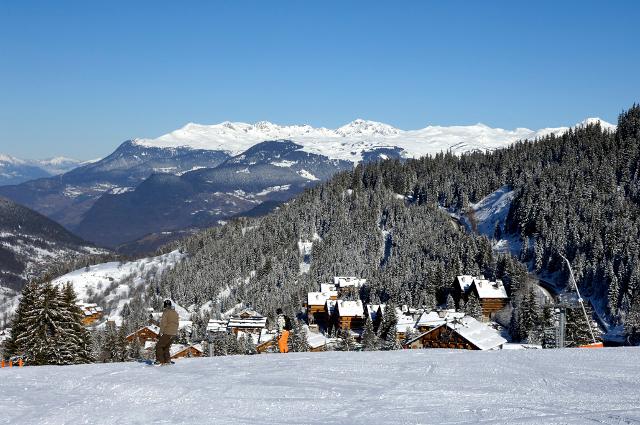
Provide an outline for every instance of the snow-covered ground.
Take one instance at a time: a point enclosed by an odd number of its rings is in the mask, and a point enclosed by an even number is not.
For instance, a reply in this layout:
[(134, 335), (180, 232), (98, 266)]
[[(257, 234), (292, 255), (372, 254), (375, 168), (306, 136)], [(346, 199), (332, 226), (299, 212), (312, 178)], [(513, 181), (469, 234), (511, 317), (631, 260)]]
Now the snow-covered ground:
[(438, 350), (422, 350), (390, 352), (348, 353), (343, 352), (278, 354), (179, 360), (173, 367), (151, 367), (135, 363), (0, 369), (0, 423), (23, 424), (296, 424), (465, 424), (475, 423), (579, 424), (590, 423), (621, 424), (640, 422), (640, 348), (614, 348), (595, 350), (536, 350), (481, 352)]
[[(291, 140), (303, 146), (303, 151), (326, 156), (333, 159), (340, 159), (355, 162), (362, 161), (362, 153), (378, 148), (401, 147), (405, 152), (405, 156), (418, 157), (450, 150), (456, 153), (501, 148), (521, 139), (532, 139), (553, 133), (560, 134), (567, 131), (569, 127), (548, 128), (537, 130), (518, 128), (511, 130), (492, 128), (482, 124), (463, 126), (430, 126), (416, 130), (402, 130), (383, 123), (358, 119), (336, 129), (317, 128), (307, 125), (282, 126), (265, 121), (252, 124), (237, 122), (225, 122), (213, 125), (188, 124), (182, 128), (154, 139), (137, 139), (133, 142), (141, 146), (169, 148), (188, 147), (195, 149), (218, 150), (226, 151), (233, 155), (238, 155), (257, 143), (267, 140)], [(598, 120), (605, 129), (614, 130), (615, 126), (597, 118), (589, 118), (575, 125), (584, 125)]]

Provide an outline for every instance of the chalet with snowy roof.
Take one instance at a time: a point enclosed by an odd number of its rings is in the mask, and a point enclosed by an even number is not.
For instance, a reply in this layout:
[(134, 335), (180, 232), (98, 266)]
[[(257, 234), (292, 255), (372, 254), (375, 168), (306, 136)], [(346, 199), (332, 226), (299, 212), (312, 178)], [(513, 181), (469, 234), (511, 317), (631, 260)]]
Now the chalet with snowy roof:
[(462, 312), (457, 312), (453, 309), (440, 309), (422, 313), (422, 314), (417, 321), (416, 326), (419, 332), (426, 332), (437, 327), (449, 322), (460, 319), (466, 315)]
[(267, 318), (250, 309), (245, 309), (238, 314), (231, 317), (228, 322), (227, 329), (231, 332), (237, 335), (241, 331), (247, 333), (257, 334), (260, 335), (261, 331), (266, 328)]
[(336, 285), (335, 284), (327, 283), (322, 283), (324, 284), (320, 284), (320, 292), (327, 293), (329, 294), (331, 299), (337, 299), (338, 294)]
[(127, 342), (132, 343), (137, 340), (141, 343), (146, 343), (147, 341), (151, 341), (156, 342), (160, 335), (160, 328), (155, 325), (150, 325), (141, 328), (130, 334), (126, 338)]
[(506, 306), (509, 300), (506, 290), (502, 281), (498, 280), (492, 282), (488, 280), (474, 279), (473, 285), (471, 287), (471, 291), (474, 292), (479, 299), (482, 307), (482, 314), (484, 318), (492, 318), (494, 314)]
[(207, 332), (211, 334), (224, 333), (228, 332), (227, 331), (228, 321), (226, 320), (222, 320), (210, 319), (207, 325)]
[(359, 329), (364, 327), (365, 317), (364, 307), (362, 301), (358, 300), (357, 301), (341, 300), (336, 301), (334, 313), (336, 327), (343, 329)]
[(89, 326), (93, 324), (99, 320), (103, 317), (103, 308), (94, 303), (90, 303), (78, 302), (77, 305), (81, 310), (83, 314), (82, 322), (84, 326)]
[(421, 334), (407, 342), (405, 347), (413, 349), (426, 348), (442, 348), (457, 349), (480, 350), (492, 350), (501, 348), (507, 341), (494, 329), (485, 324), (480, 322), (469, 316), (468, 316), (448, 322)]
[(396, 326), (396, 335), (398, 340), (400, 341), (404, 340), (406, 336), (408, 331), (411, 332), (415, 329), (416, 321), (412, 315), (406, 313), (400, 308), (396, 308), (397, 323)]
[(461, 300), (468, 301), (469, 294), (474, 293), (478, 298), (482, 307), (483, 318), (488, 319), (492, 318), (495, 313), (505, 307), (509, 300), (504, 284), (501, 280), (492, 281), (485, 279), (483, 275), (476, 277), (468, 275), (456, 276), (454, 283), (454, 294), (457, 304)]
[(325, 321), (327, 317), (326, 302), (327, 300), (332, 299), (328, 293), (320, 292), (309, 292), (307, 295), (307, 315), (310, 321)]
[(197, 357), (201, 357), (205, 354), (201, 344), (186, 345), (180, 344), (173, 344), (170, 348), (170, 353), (171, 359), (186, 358)]
[(330, 350), (335, 344), (337, 340), (334, 338), (329, 338), (324, 335), (319, 333), (309, 332), (307, 335), (307, 342), (309, 347), (309, 351), (314, 352), (318, 352)]
[(344, 295), (350, 293), (358, 293), (359, 289), (366, 284), (366, 279), (362, 279), (355, 277), (336, 276), (334, 279), (334, 284), (337, 290), (339, 295)]
[(253, 341), (256, 346), (257, 353), (263, 353), (267, 351), (271, 347), (276, 347), (276, 337), (277, 333), (274, 331), (270, 331), (264, 328), (259, 335), (251, 334)]

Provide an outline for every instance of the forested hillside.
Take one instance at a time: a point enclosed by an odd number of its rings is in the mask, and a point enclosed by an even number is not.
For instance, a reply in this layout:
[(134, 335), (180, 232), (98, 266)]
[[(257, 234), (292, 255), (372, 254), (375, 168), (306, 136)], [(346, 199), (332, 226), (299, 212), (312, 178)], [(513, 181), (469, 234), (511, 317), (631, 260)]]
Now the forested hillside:
[[(336, 275), (355, 275), (368, 278), (368, 299), (420, 305), (445, 302), (448, 287), (457, 273), (479, 273), (504, 279), (512, 292), (523, 281), (523, 266), (512, 257), (497, 258), (492, 252), (490, 240), (461, 230), (443, 209), (464, 211), (467, 206), (507, 184), (516, 192), (505, 231), (518, 234), (525, 243), (521, 257), (535, 271), (558, 272), (561, 281), (567, 273), (558, 254), (565, 254), (571, 261), (583, 291), (614, 322), (625, 319), (627, 312), (640, 308), (638, 257), (640, 174), (640, 105), (621, 114), (616, 132), (604, 131), (598, 123), (576, 128), (559, 137), (552, 135), (536, 141), (523, 141), (505, 149), (456, 155), (447, 153), (412, 161), (383, 161), (358, 167), (306, 192), (264, 219), (240, 219), (189, 238), (180, 244), (192, 256), (166, 275), (158, 290), (172, 296), (185, 305), (210, 303), (213, 313), (224, 311), (237, 303), (248, 303), (268, 314), (279, 304), (295, 309), (302, 304), (306, 291)], [(300, 246), (312, 246), (309, 256)]]

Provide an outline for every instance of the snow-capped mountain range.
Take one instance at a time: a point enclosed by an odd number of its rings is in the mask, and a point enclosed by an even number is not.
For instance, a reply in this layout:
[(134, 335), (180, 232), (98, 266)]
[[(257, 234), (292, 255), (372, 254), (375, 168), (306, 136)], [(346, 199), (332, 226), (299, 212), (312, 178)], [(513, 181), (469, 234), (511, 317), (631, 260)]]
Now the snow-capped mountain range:
[[(167, 233), (206, 227), (242, 214), (263, 214), (306, 188), (325, 180), (338, 172), (350, 169), (358, 163), (394, 158), (412, 158), (448, 151), (459, 154), (477, 150), (491, 150), (507, 146), (516, 141), (567, 132), (568, 127), (533, 130), (522, 128), (511, 130), (492, 128), (482, 124), (467, 126), (430, 126), (417, 130), (401, 130), (387, 124), (359, 119), (336, 129), (317, 128), (307, 125), (282, 126), (263, 121), (253, 124), (225, 122), (213, 125), (188, 124), (182, 128), (154, 139), (134, 139), (123, 142), (111, 155), (99, 160), (85, 163), (61, 175), (27, 181), (17, 185), (0, 186), (0, 195), (33, 209), (58, 222), (87, 240), (113, 248), (139, 240), (168, 241)], [(599, 122), (602, 127), (613, 131), (615, 126), (597, 118), (589, 118), (576, 125), (583, 125)], [(50, 161), (49, 166), (59, 165), (65, 161)]]
[[(566, 132), (569, 127), (547, 128), (536, 130), (521, 128), (510, 130), (489, 127), (483, 124), (464, 126), (430, 126), (416, 130), (402, 130), (387, 124), (361, 119), (357, 119), (337, 129), (317, 128), (307, 125), (282, 126), (265, 121), (250, 124), (239, 122), (225, 122), (213, 125), (203, 125), (190, 123), (179, 129), (154, 139), (134, 139), (135, 144), (146, 147), (167, 148), (187, 147), (193, 149), (214, 150), (227, 152), (231, 155), (238, 155), (257, 143), (268, 140), (290, 140), (302, 145), (302, 151), (325, 156), (329, 158), (358, 162), (362, 160), (362, 153), (378, 148), (396, 147), (402, 149), (405, 157), (417, 157), (450, 150), (457, 153), (473, 150), (495, 149), (506, 146), (517, 140), (532, 139), (554, 133), (559, 134)], [(575, 125), (578, 126), (599, 121), (604, 128), (612, 130), (616, 127), (598, 118), (589, 118)]]
[(0, 185), (18, 184), (30, 180), (62, 174), (71, 170), (85, 163), (85, 162), (64, 157), (58, 157), (41, 160), (27, 160), (0, 153)]

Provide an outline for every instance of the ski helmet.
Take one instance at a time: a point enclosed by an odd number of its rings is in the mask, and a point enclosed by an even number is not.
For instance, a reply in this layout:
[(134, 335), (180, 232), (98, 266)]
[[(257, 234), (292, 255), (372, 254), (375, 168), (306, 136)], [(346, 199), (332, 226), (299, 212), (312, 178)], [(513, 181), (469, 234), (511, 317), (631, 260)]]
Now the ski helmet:
[(172, 306), (172, 304), (171, 300), (167, 299), (164, 302), (164, 308), (171, 308)]

